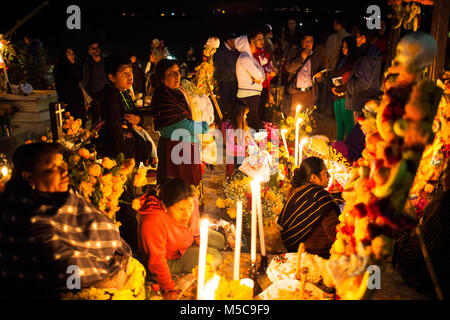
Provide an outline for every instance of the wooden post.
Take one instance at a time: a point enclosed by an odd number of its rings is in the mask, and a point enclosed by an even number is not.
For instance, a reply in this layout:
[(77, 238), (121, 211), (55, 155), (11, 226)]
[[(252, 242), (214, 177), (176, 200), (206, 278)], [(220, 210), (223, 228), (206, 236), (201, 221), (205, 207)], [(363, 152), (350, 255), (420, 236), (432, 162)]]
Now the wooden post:
[(435, 80), (440, 77), (444, 69), (445, 63), (446, 51), (448, 36), (449, 13), (450, 11), (450, 0), (436, 0), (434, 1), (432, 17), (431, 34), (435, 39), (437, 43), (437, 52), (429, 73), (430, 79)]
[(63, 114), (65, 110), (65, 109), (62, 108), (62, 104), (60, 103), (50, 103), (49, 106), (50, 119), (52, 135), (53, 135), (53, 140), (56, 141), (62, 137), (62, 124)]

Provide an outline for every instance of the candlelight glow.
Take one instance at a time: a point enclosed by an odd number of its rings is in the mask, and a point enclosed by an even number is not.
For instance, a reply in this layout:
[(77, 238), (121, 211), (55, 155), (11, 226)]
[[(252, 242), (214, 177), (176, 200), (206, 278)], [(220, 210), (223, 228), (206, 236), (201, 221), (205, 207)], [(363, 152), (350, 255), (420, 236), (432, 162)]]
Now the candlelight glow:
[(220, 278), (221, 277), (216, 274), (214, 274), (214, 277), (204, 286), (202, 294), (203, 300), (214, 300), (215, 298), (215, 293), (219, 285)]
[(245, 285), (251, 288), (252, 290), (254, 286), (254, 281), (252, 279), (248, 278), (243, 278), (245, 279), (241, 279), (240, 282), (241, 285)]
[(4, 165), (1, 169), (1, 172), (4, 177), (6, 177), (8, 174), (8, 168), (5, 166)]

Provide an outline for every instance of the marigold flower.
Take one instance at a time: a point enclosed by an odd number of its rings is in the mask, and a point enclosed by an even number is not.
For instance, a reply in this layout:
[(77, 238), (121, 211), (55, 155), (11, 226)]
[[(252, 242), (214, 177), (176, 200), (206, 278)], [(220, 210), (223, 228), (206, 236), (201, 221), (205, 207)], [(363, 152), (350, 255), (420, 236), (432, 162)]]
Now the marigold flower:
[(26, 141), (25, 144), (31, 144), (33, 141), (30, 139)]
[(288, 116), (286, 119), (286, 124), (290, 125), (294, 124), (295, 120), (294, 119), (292, 116)]
[(82, 181), (78, 187), (80, 192), (84, 197), (88, 198), (92, 195), (93, 189), (92, 185), (89, 183), (85, 181)]
[(427, 193), (432, 193), (434, 190), (435, 189), (433, 185), (429, 183), (427, 183), (424, 188), (424, 191)]
[(115, 165), (115, 161), (114, 161), (107, 157), (104, 157), (102, 160), (102, 166), (107, 169), (110, 169), (114, 167)]
[(227, 209), (227, 213), (229, 216), (229, 217), (233, 219), (236, 218), (237, 214), (237, 209), (235, 207), (231, 207)]
[(219, 198), (216, 200), (216, 206), (219, 208), (225, 208), (225, 204), (223, 199)]
[(139, 211), (141, 207), (141, 203), (139, 198), (137, 198), (133, 200), (132, 203), (132, 207), (135, 211)]
[(137, 187), (141, 187), (147, 185), (147, 179), (146, 175), (147, 173), (147, 169), (144, 167), (138, 169), (134, 180), (133, 185)]
[(99, 165), (95, 163), (89, 167), (89, 171), (88, 171), (91, 176), (95, 177), (99, 177), (101, 175), (102, 171), (100, 165)]
[(312, 130), (311, 126), (307, 125), (309, 126), (306, 126), (305, 130), (307, 133), (311, 133), (312, 131)]
[(86, 149), (84, 148), (80, 148), (78, 152), (78, 153), (82, 158), (86, 159), (90, 159), (91, 157), (91, 156), (90, 152)]
[(42, 141), (46, 142), (47, 141), (47, 137), (46, 136), (42, 136), (41, 139)]

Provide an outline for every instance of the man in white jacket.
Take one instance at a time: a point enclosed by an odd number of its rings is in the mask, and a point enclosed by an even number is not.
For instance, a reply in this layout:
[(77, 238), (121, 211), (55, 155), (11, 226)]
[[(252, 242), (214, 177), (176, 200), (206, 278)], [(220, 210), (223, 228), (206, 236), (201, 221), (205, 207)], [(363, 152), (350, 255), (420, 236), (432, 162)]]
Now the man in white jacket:
[(256, 130), (261, 126), (259, 114), (260, 102), (261, 97), (260, 97), (263, 86), (262, 84), (265, 79), (265, 73), (263, 68), (258, 61), (253, 55), (257, 49), (260, 49), (264, 47), (264, 37), (262, 31), (257, 31), (241, 36), (235, 39), (235, 45), (237, 50), (241, 52), (236, 64), (236, 74), (238, 82), (238, 88), (237, 97), (245, 102), (249, 106), (248, 125)]

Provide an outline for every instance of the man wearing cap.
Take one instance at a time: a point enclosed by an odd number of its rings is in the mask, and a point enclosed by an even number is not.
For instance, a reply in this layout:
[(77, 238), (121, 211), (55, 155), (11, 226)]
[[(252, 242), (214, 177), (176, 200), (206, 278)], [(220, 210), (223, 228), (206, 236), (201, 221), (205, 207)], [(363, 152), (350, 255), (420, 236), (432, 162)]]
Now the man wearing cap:
[(224, 36), (224, 39), (215, 56), (215, 64), (220, 100), (221, 109), (224, 113), (225, 119), (231, 111), (232, 105), (232, 100), (236, 97), (237, 91), (236, 62), (239, 56), (239, 52), (236, 50), (234, 38), (235, 38), (234, 32)]

